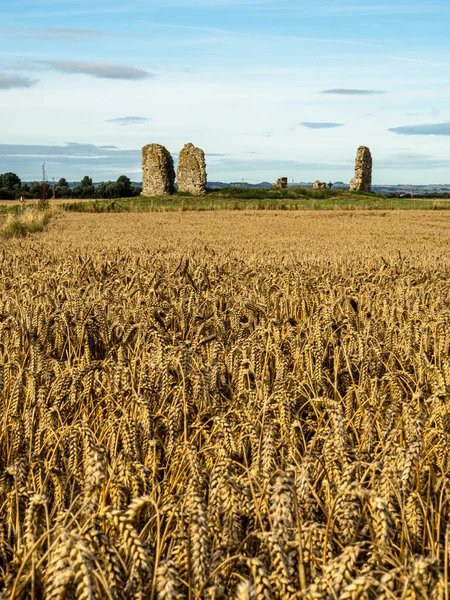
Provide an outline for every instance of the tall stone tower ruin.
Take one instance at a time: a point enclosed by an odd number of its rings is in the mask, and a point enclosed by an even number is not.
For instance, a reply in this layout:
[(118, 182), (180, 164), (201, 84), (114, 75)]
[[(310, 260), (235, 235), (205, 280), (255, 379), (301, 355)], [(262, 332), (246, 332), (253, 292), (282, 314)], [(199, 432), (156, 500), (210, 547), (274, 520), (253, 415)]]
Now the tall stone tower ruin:
[(205, 155), (203, 150), (194, 146), (191, 142), (184, 146), (179, 155), (177, 174), (178, 191), (190, 193), (194, 195), (201, 195), (206, 193), (207, 175), (206, 170)]
[(172, 157), (166, 148), (158, 144), (150, 144), (142, 148), (142, 158), (143, 184), (142, 195), (147, 196), (168, 195), (174, 192), (175, 173), (173, 161)]
[(368, 147), (360, 146), (357, 152), (355, 167), (355, 174), (350, 183), (350, 189), (353, 191), (368, 192), (372, 192), (372, 158), (371, 153)]

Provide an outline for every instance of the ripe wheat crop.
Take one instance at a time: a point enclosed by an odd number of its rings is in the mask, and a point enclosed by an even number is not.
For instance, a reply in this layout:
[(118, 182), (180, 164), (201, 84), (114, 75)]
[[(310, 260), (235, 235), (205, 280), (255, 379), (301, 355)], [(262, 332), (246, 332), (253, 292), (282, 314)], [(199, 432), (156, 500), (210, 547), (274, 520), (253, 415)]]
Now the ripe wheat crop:
[(58, 229), (76, 222), (60, 218), (42, 241), (7, 243), (0, 252), (0, 598), (200, 600), (355, 599), (447, 599), (450, 530), (447, 525), (450, 514), (450, 354), (449, 261), (422, 255), (418, 260), (394, 255), (346, 258), (326, 252), (302, 258), (302, 247), (286, 260), (272, 248), (270, 257), (254, 251), (236, 250), (233, 238), (212, 248), (192, 245), (197, 232), (163, 251), (157, 239), (150, 248), (132, 249), (134, 241), (103, 247), (93, 242), (90, 250), (56, 244)]

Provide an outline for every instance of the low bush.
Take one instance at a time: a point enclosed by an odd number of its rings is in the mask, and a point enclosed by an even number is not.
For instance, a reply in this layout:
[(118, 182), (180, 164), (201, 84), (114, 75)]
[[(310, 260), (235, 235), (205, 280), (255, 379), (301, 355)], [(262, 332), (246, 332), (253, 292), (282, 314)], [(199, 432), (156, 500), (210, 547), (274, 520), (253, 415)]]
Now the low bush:
[(50, 214), (49, 211), (33, 210), (28, 210), (21, 214), (13, 214), (11, 213), (7, 215), (3, 224), (0, 228), (0, 236), (7, 239), (14, 237), (24, 237), (28, 234), (43, 231), (49, 219)]

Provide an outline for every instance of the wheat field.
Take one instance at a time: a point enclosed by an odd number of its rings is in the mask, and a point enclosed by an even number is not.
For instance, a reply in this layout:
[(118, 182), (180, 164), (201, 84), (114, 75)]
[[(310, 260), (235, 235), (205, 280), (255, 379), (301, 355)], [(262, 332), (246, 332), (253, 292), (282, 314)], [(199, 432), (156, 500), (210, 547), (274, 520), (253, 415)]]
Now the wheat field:
[(0, 599), (279, 600), (448, 599), (450, 467), (450, 217), (443, 213), (268, 213), (55, 215), (46, 232), (0, 244)]

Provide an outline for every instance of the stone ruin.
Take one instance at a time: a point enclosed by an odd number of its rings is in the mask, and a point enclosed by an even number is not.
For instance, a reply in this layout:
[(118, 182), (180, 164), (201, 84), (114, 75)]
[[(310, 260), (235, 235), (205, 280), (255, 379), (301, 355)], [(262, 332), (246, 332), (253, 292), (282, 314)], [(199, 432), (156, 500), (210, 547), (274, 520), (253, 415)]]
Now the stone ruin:
[(272, 184), (274, 188), (287, 189), (288, 185), (288, 178), (286, 177), (282, 177), (277, 179), (276, 183)]
[(174, 193), (175, 174), (172, 156), (164, 146), (157, 144), (150, 144), (142, 148), (143, 189), (142, 187), (142, 195), (149, 196), (167, 195)]
[(355, 165), (355, 174), (350, 183), (350, 189), (353, 191), (368, 192), (372, 192), (372, 157), (369, 148), (364, 146), (360, 146), (357, 153)]
[(313, 184), (313, 189), (319, 190), (323, 189), (327, 189), (327, 184), (318, 180), (316, 180)]
[(178, 191), (190, 193), (194, 195), (201, 195), (206, 193), (207, 175), (206, 170), (205, 155), (203, 150), (194, 146), (191, 142), (184, 146), (179, 155), (177, 174)]

